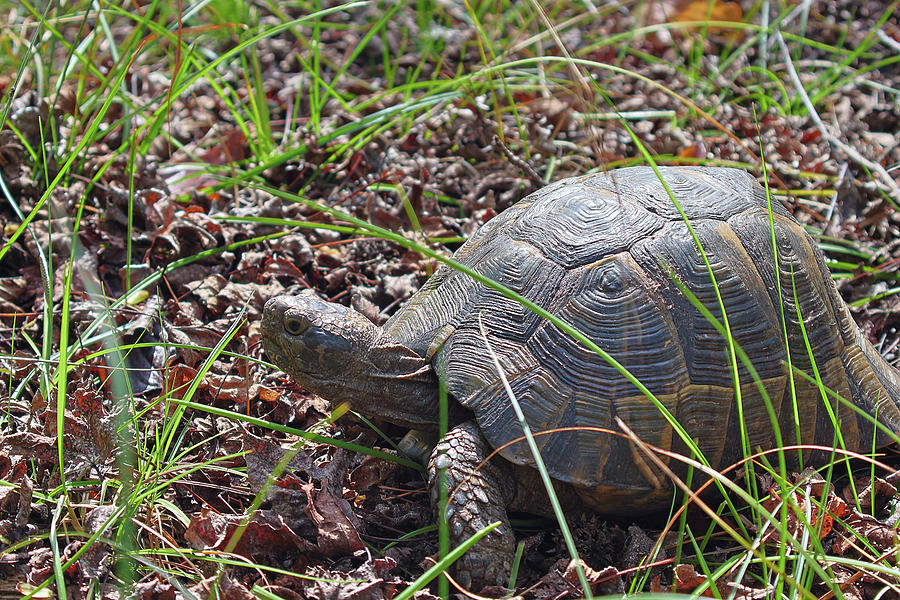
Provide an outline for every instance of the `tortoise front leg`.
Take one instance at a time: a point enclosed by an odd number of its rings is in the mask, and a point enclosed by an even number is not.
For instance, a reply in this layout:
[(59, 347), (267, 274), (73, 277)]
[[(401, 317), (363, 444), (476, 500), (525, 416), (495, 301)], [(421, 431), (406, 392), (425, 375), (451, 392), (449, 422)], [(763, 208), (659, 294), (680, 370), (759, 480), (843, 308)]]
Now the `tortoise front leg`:
[(510, 467), (500, 460), (478, 467), (493, 450), (483, 436), (476, 422), (468, 421), (450, 430), (434, 449), (428, 464), (428, 481), (436, 514), (439, 510), (439, 473), (443, 471), (448, 500), (446, 512), (451, 545), (459, 545), (479, 530), (498, 520), (502, 524), (485, 536), (456, 563), (455, 572), (459, 583), (468, 588), (473, 585), (507, 585), (514, 555), (515, 539), (508, 518), (506, 508), (515, 496), (515, 483)]

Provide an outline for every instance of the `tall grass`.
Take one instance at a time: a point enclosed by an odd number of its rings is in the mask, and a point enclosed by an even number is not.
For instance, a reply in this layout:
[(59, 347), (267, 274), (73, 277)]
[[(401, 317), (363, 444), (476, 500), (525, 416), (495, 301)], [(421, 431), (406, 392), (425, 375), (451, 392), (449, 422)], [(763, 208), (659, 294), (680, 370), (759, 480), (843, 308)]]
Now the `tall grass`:
[[(241, 479), (240, 452), (197, 460), (198, 442), (189, 437), (191, 419), (204, 412), (248, 426), (359, 450), (358, 446), (198, 401), (198, 388), (219, 358), (259, 363), (258, 355), (237, 343), (248, 335), (247, 318), (238, 311), (217, 344), (190, 346), (207, 357), (189, 377), (164, 360), (160, 377), (168, 386), (149, 403), (132, 391), (128, 355), (157, 346), (170, 358), (185, 345), (164, 340), (128, 341), (127, 320), (151, 295), (173, 298), (167, 278), (186, 273), (210, 259), (263, 248), (292, 228), (329, 228), (339, 234), (380, 238), (458, 270), (541, 315), (614, 364), (603, 348), (529, 300), (448, 257), (448, 249), (422, 231), (408, 188), (382, 164), (381, 172), (335, 180), (333, 175), (412, 136), (434, 139), (471, 122), (500, 138), (548, 179), (596, 168), (671, 162), (737, 166), (763, 174), (775, 171), (820, 187), (770, 190), (816, 210), (834, 194), (835, 178), (795, 166), (768, 164), (719, 109), (753, 107), (782, 119), (804, 116), (808, 110), (773, 55), (775, 27), (781, 31), (796, 63), (815, 50), (802, 84), (813, 107), (825, 112), (846, 89), (874, 89), (897, 102), (896, 84), (872, 77), (900, 60), (879, 44), (878, 31), (896, 11), (893, 2), (858, 43), (844, 33), (826, 41), (803, 7), (759, 6), (763, 17), (734, 22), (635, 19), (624, 29), (597, 27), (652, 8), (651, 4), (518, 3), (236, 2), (19, 2), (2, 4), (1, 52), (3, 159), (21, 163), (34, 185), (30, 197), (0, 178), (5, 204), (0, 266), (13, 264), (22, 247), (39, 266), (32, 290), (40, 310), (4, 315), (3, 373), (8, 395), (0, 420), (4, 435), (22, 430), (40, 416), (31, 401), (42, 400), (52, 415), (56, 475), (31, 499), (36, 511), (49, 515), (42, 528), (3, 545), (2, 556), (47, 546), (52, 554), (52, 574), (22, 590), (34, 598), (53, 588), (61, 598), (70, 584), (66, 570), (93, 548), (112, 555), (116, 584), (124, 589), (154, 575), (191, 595), (190, 586), (237, 563), (275, 574), (286, 571), (242, 557), (197, 553), (182, 540), (191, 517), (175, 499), (177, 483), (200, 471), (220, 471)], [(721, 508), (687, 494), (674, 499), (672, 526), (679, 535), (670, 555), (698, 566), (708, 579), (701, 589), (720, 596), (717, 580), (756, 579), (782, 597), (811, 597), (814, 583), (843, 596), (829, 565), (842, 564), (896, 581), (896, 568), (885, 560), (854, 561), (829, 554), (815, 534), (810, 506), (825, 510), (814, 493), (800, 506), (781, 454), (754, 467), (773, 476), (781, 495), (771, 511), (751, 474), (755, 450), (743, 439), (748, 469), (743, 488), (711, 470), (680, 423), (656, 400), (663, 418), (694, 451), (692, 468), (710, 477), (729, 502)], [(231, 198), (231, 213), (212, 216), (221, 227), (244, 227), (241, 235), (187, 255), (158, 260), (144, 276), (140, 221), (147, 199), (140, 188), (145, 156), (160, 153), (165, 180), (179, 195), (176, 206), (194, 211), (193, 196)], [(107, 405), (117, 446), (109, 464), (78, 470), (65, 434), (75, 395), (72, 372), (89, 367)], [(114, 183), (127, 199), (122, 239), (123, 290), (113, 297), (86, 259), (99, 251), (83, 244), (107, 206), (97, 200)], [(372, 224), (370, 216), (307, 197), (330, 189), (334, 198), (347, 199), (347, 188), (401, 204), (416, 238)], [(728, 134), (713, 158), (685, 156), (653, 145), (638, 125), (659, 114), (699, 139)], [(849, 278), (864, 272), (887, 282), (887, 288), (856, 301), (861, 304), (897, 293), (896, 276), (869, 262), (875, 252), (821, 236), (824, 249), (842, 248), (834, 277)], [(298, 204), (331, 218), (330, 224), (291, 218), (248, 217), (241, 204), (251, 194)], [(553, 99), (566, 103), (583, 137), (568, 140), (563, 126), (535, 122), (534, 105)], [(621, 89), (667, 94), (661, 112), (637, 112)], [(275, 41), (289, 48), (281, 62), (296, 70), (292, 88), (268, 71)], [(480, 140), (477, 135), (439, 150), (435, 169), (452, 164)], [(682, 43), (687, 50), (676, 63), (648, 52), (648, 37), (663, 47)], [(179, 124), (210, 117), (205, 142), (181, 136)], [(408, 595), (444, 570), (463, 550), (450, 548), (445, 559), (402, 593)], [(703, 505), (710, 518), (705, 532), (682, 516), (687, 502)], [(281, 188), (273, 185), (272, 171), (303, 164), (300, 178)], [(753, 364), (731, 340), (728, 361), (736, 378), (739, 365)], [(440, 206), (468, 208), (443, 190), (425, 188)], [(89, 511), (100, 505), (114, 507), (93, 530), (84, 524)], [(26, 130), (23, 106), (30, 103), (39, 113), (37, 136)], [(725, 534), (736, 549), (724, 559), (712, 552)], [(618, 364), (619, 371), (654, 402), (651, 392)], [(650, 584), (649, 569), (634, 579), (634, 592)], [(229, 140), (237, 139), (243, 152), (229, 156)], [(212, 104), (214, 110), (193, 113), (196, 102)], [(70, 539), (84, 540), (80, 549), (65, 551)], [(768, 531), (777, 531), (778, 547), (766, 543)], [(7, 479), (0, 484), (22, 490), (22, 481)], [(731, 339), (723, 305), (722, 336)], [(159, 308), (150, 315), (163, 322), (167, 314)], [(790, 527), (796, 517), (804, 526), (799, 534)], [(736, 35), (720, 40), (716, 27)], [(19, 274), (8, 265), (4, 278)], [(665, 71), (665, 80), (647, 74)], [(483, 160), (502, 161), (488, 152)]]

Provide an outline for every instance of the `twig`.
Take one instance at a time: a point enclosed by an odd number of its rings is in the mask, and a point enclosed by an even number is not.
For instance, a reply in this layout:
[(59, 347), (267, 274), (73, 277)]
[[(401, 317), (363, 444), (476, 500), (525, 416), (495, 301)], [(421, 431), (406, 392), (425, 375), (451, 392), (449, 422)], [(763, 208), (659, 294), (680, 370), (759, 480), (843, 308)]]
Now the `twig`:
[[(823, 231), (827, 231), (832, 225), (832, 220), (839, 193), (835, 193), (832, 197), (825, 219)], [(840, 189), (842, 183), (849, 174), (849, 170), (846, 163), (842, 163), (837, 179), (838, 183), (835, 189)]]
[(876, 33), (880, 41), (885, 44), (892, 48), (895, 52), (900, 52), (900, 43), (892, 37), (887, 34), (880, 28)]
[(544, 187), (547, 183), (532, 167), (520, 158), (512, 153), (509, 149), (500, 139), (496, 134), (491, 141), (494, 148), (502, 151), (502, 152), (511, 163), (523, 171), (530, 181), (535, 185), (539, 187)]
[(788, 49), (779, 29), (774, 32), (779, 45), (790, 77), (796, 89), (810, 116), (826, 140), (832, 145), (841, 151), (846, 157), (873, 172), (888, 189), (889, 194), (896, 204), (900, 205), (900, 187), (883, 166), (864, 157), (854, 148), (840, 140), (830, 133), (817, 113), (802, 84), (792, 62)]

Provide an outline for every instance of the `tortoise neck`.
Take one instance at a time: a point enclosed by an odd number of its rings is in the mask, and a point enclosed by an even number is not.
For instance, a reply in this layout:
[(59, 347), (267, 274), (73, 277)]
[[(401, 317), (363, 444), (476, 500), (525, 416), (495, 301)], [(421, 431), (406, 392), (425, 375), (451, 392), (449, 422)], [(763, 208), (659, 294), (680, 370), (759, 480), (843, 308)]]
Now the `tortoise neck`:
[(356, 358), (363, 362), (362, 368), (354, 369), (363, 376), (348, 376), (335, 383), (335, 390), (320, 394), (336, 403), (346, 402), (355, 410), (367, 417), (386, 421), (398, 425), (428, 431), (437, 430), (439, 422), (438, 378), (428, 361), (382, 331), (368, 343), (367, 348)]

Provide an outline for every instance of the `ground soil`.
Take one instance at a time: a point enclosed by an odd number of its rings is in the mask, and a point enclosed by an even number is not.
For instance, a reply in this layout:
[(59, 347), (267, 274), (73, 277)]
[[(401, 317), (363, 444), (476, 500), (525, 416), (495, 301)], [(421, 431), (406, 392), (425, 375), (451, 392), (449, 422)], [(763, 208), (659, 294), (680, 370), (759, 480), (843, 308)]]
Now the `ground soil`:
[[(210, 174), (256, 167), (252, 142), (209, 81), (200, 79), (188, 93), (173, 99), (165, 133), (131, 164), (118, 149), (128, 134), (115, 113), (107, 116), (110, 132), (85, 148), (72, 175), (57, 186), (0, 263), (4, 416), (0, 448), (0, 476), (15, 486), (0, 488), (0, 545), (35, 539), (0, 556), (0, 570), (13, 582), (37, 584), (53, 576), (53, 548), (41, 537), (59, 517), (41, 498), (61, 483), (56, 447), (57, 423), (63, 423), (67, 481), (81, 481), (79, 507), (65, 519), (71, 529), (93, 534), (117, 506), (100, 484), (106, 480), (137, 481), (136, 467), (117, 444), (128, 434), (145, 440), (179, 409), (159, 399), (203, 376), (190, 401), (388, 451), (391, 446), (351, 414), (329, 424), (330, 406), (261, 362), (258, 324), (264, 302), (275, 295), (311, 288), (335, 303), (352, 304), (376, 322), (383, 322), (429, 277), (435, 261), (371, 236), (326, 229), (293, 229), (284, 224), (222, 220), (226, 216), (266, 217), (332, 225), (340, 220), (249, 185), (218, 186)], [(758, 51), (751, 46), (731, 68), (747, 74), (722, 81), (717, 94), (691, 80), (683, 56), (699, 50), (709, 62), (740, 40), (711, 30), (701, 42), (691, 30), (644, 36), (618, 56), (614, 46), (600, 46), (583, 55), (631, 72), (596, 71), (597, 88), (565, 83), (554, 96), (523, 88), (500, 100), (518, 107), (497, 117), (494, 94), (476, 91), (405, 128), (385, 131), (349, 153), (341, 150), (350, 139), (332, 132), (364, 116), (335, 102), (327, 104), (316, 129), (308, 120), (303, 76), (310, 50), (290, 31), (260, 41), (257, 51), (273, 128), (300, 113), (299, 125), (282, 142), (283, 159), (260, 170), (260, 183), (331, 206), (373, 224), (429, 242), (431, 247), (447, 254), (483, 223), (542, 185), (533, 177), (553, 179), (636, 162), (641, 153), (620, 121), (584, 118), (584, 113), (619, 111), (674, 111), (674, 116), (627, 121), (650, 152), (672, 162), (721, 161), (750, 165), (757, 176), (764, 155), (770, 179), (791, 211), (816, 230), (853, 243), (889, 272), (898, 245), (900, 220), (890, 186), (866, 169), (870, 162), (888, 167), (897, 186), (900, 67), (891, 61), (832, 90), (818, 105), (831, 136), (857, 151), (852, 155), (831, 141), (808, 113), (761, 105), (750, 93)], [(432, 530), (383, 548), (404, 535), (434, 523), (421, 472), (314, 441), (303, 445), (247, 523), (246, 511), (297, 436), (193, 408), (186, 411), (173, 443), (185, 451), (171, 466), (181, 477), (127, 511), (139, 546), (225, 552), (311, 579), (235, 565), (220, 571), (198, 558), (151, 559), (169, 574), (141, 568), (133, 589), (140, 598), (186, 597), (182, 585), (197, 595), (217, 585), (223, 598), (245, 598), (254, 584), (287, 598), (389, 598), (421, 574), (438, 549)], [(703, 579), (696, 572), (672, 570), (672, 545), (667, 541), (652, 571), (636, 569), (652, 548), (664, 519), (607, 521), (588, 514), (573, 517), (571, 527), (598, 593), (627, 590), (637, 576), (647, 589), (690, 590)], [(40, 96), (33, 71), (27, 70), (0, 137), (0, 160), (5, 188), (27, 215), (46, 191), (46, 177), (10, 127), (40, 149), (41, 125), (52, 110), (59, 140), (74, 134), (82, 91), (67, 82), (59, 95)], [(562, 539), (553, 525), (526, 516), (518, 531), (526, 547), (519, 583), (529, 599), (579, 596)], [(47, 295), (39, 266), (40, 254), (52, 258), (53, 348), (59, 347), (61, 299), (69, 296), (69, 341), (81, 339), (80, 362), (69, 374), (64, 417), (57, 417), (57, 399), (44, 397), (32, 368), (41, 357), (25, 339), (41, 340)], [(395, 48), (420, 25), (402, 10), (361, 52), (335, 90), (359, 104), (371, 96), (368, 115), (407, 100), (381, 96), (384, 45)], [(820, 42), (854, 49), (869, 35), (888, 6), (870, 1), (816, 3), (805, 36)], [(110, 315), (126, 344), (142, 341), (128, 356), (131, 407), (115, 404), (122, 394), (107, 383), (114, 360), (94, 354), (104, 347), (86, 327), (136, 282), (154, 272), (162, 275), (149, 294), (119, 307)], [(462, 15), (446, 33), (445, 63), (422, 65), (412, 50), (395, 61), (395, 81), (479, 69), (482, 60), (473, 30)], [(111, 547), (96, 543), (63, 575), (71, 598), (82, 597), (90, 589), (110, 598), (126, 573), (113, 565)], [(867, 336), (896, 361), (898, 296), (887, 296), (854, 310)], [(666, 17), (623, 10), (570, 31), (564, 43), (575, 54), (593, 42)], [(361, 40), (375, 3), (350, 15), (346, 28), (322, 31), (318, 49), (322, 64), (340, 65)], [(165, 95), (168, 67), (136, 61), (129, 84), (137, 105)], [(897, 285), (890, 277), (864, 275), (861, 269), (838, 283), (847, 301), (879, 295)], [(10, 203), (0, 205), (4, 245), (22, 221)], [(833, 55), (810, 45), (797, 46), (801, 61), (835, 60)], [(209, 351), (236, 325), (227, 353), (206, 366)], [(59, 541), (64, 559), (83, 547), (84, 536)], [(237, 73), (221, 73), (247, 101), (250, 95)], [(120, 427), (122, 413), (144, 413), (138, 426)], [(880, 28), (900, 44), (895, 14)], [(176, 270), (175, 262), (230, 245)], [(768, 593), (762, 585), (740, 590), (741, 598)], [(385, 424), (384, 434), (397, 440), (405, 431)], [(210, 41), (212, 51), (224, 51), (233, 40)], [(689, 98), (708, 118), (664, 90)], [(245, 524), (239, 543), (230, 548), (233, 531)], [(855, 582), (858, 598), (866, 597), (867, 582)], [(871, 539), (889, 534), (869, 523)], [(300, 37), (315, 35), (310, 25), (300, 24)], [(759, 22), (745, 1), (740, 14)], [(417, 232), (408, 218), (407, 206), (417, 214)], [(434, 587), (418, 592), (419, 598), (434, 598)], [(730, 545), (725, 541), (714, 550), (725, 557)], [(9, 94), (14, 73), (2, 80)]]

